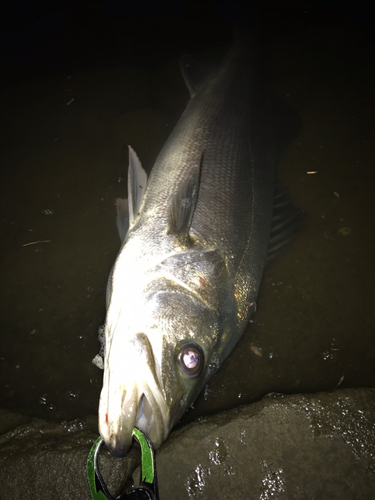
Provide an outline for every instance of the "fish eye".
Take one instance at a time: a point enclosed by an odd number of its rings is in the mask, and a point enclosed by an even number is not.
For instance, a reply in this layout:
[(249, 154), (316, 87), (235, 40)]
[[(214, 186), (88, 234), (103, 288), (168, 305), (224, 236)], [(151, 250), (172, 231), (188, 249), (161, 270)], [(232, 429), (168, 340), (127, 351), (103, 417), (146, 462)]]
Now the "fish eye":
[(189, 342), (183, 345), (180, 349), (178, 355), (178, 363), (179, 367), (184, 374), (190, 377), (194, 377), (200, 373), (203, 367), (204, 363), (204, 355), (202, 349), (197, 344)]

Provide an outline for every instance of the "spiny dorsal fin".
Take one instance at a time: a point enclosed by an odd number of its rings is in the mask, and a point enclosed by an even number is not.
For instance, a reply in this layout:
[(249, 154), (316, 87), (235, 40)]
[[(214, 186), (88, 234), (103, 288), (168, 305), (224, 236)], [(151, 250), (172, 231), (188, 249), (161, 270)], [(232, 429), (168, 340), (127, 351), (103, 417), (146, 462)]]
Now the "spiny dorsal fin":
[(277, 182), (275, 189), (273, 214), (269, 245), (267, 259), (267, 264), (270, 262), (285, 250), (285, 248), (290, 241), (299, 231), (303, 222), (304, 217), (300, 210), (296, 208), (292, 201), (290, 199), (285, 189)]
[(181, 183), (169, 207), (167, 234), (172, 234), (177, 236), (181, 243), (181, 244), (186, 245), (189, 240), (189, 233), (198, 197), (198, 196), (202, 166), (203, 154), (202, 154), (192, 160), (195, 164), (191, 174)]
[(129, 228), (129, 205), (127, 199), (122, 199), (118, 198), (116, 200), (117, 216), (116, 221), (119, 234), (121, 242), (124, 240)]
[(203, 85), (208, 78), (216, 69), (216, 65), (204, 63), (197, 61), (189, 55), (185, 55), (180, 58), (180, 66), (182, 75), (190, 93), (190, 95), (192, 98)]
[(147, 184), (147, 175), (141, 164), (140, 160), (134, 150), (129, 145), (129, 158), (128, 181), (128, 190), (129, 212), (129, 226), (133, 223), (139, 212)]

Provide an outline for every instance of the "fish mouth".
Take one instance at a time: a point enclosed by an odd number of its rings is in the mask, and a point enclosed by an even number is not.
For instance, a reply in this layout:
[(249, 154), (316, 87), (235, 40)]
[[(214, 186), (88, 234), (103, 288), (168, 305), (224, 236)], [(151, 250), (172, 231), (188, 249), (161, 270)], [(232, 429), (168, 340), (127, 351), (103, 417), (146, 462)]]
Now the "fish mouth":
[[(134, 350), (130, 348), (130, 370), (116, 370), (117, 364), (111, 364), (110, 356), (106, 364), (102, 389), (99, 406), (99, 431), (105, 443), (111, 454), (117, 457), (124, 457), (132, 446), (132, 436), (133, 428), (137, 427), (148, 436), (156, 449), (164, 442), (170, 431), (170, 413), (163, 397), (158, 378), (155, 371), (155, 364), (151, 363), (152, 349), (146, 336), (142, 333), (142, 359), (134, 357)], [(122, 368), (124, 365), (124, 360), (122, 360)]]

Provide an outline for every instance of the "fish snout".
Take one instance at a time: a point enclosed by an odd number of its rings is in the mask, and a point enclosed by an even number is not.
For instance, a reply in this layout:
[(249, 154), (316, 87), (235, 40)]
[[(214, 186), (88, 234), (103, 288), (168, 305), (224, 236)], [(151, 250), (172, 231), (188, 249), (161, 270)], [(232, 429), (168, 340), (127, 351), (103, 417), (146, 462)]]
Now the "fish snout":
[(117, 457), (124, 457), (128, 452), (132, 445), (132, 434), (136, 419), (137, 410), (138, 396), (136, 387), (132, 386), (127, 389), (124, 387), (120, 388), (109, 397), (109, 392), (105, 386), (103, 386), (99, 407), (99, 431), (107, 447), (111, 454)]
[(156, 399), (154, 394), (147, 387), (144, 392), (138, 392), (137, 387), (133, 390), (126, 391), (122, 398), (121, 410), (114, 408), (113, 402), (113, 398), (105, 399), (106, 393), (102, 394), (100, 401), (99, 414), (99, 431), (107, 447), (111, 454), (117, 457), (124, 457), (129, 451), (132, 445), (132, 436), (134, 427), (137, 427), (145, 433), (150, 439), (156, 449), (159, 448), (166, 438), (170, 429), (170, 420), (168, 417), (168, 411)]
[[(143, 359), (137, 355), (133, 357), (132, 370), (126, 371), (113, 369), (119, 365), (107, 363), (99, 405), (99, 431), (107, 447), (114, 456), (126, 456), (132, 444), (132, 434), (134, 427), (138, 427), (149, 437), (155, 448), (159, 448), (169, 434), (171, 423), (170, 410), (164, 398), (155, 368), (155, 364), (150, 362), (153, 358), (150, 346), (144, 341)], [(126, 366), (131, 365), (130, 360)]]

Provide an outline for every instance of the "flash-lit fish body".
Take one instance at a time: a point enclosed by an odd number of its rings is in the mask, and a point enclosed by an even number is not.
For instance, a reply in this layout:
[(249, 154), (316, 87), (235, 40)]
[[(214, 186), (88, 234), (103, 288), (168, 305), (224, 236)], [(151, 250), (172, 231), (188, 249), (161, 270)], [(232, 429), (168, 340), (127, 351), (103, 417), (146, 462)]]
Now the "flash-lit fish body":
[[(100, 400), (99, 426), (102, 437), (113, 454), (123, 456), (131, 446), (131, 431), (135, 424), (148, 435), (158, 448), (167, 437), (173, 425), (183, 414), (240, 338), (254, 309), (271, 239), (285, 242), (283, 222), (291, 213), (283, 193), (275, 189), (275, 166), (273, 136), (270, 127), (270, 111), (263, 90), (256, 80), (249, 59), (236, 44), (219, 68), (209, 70), (188, 57), (181, 59), (181, 68), (192, 98), (156, 161), (148, 180), (135, 152), (129, 147), (128, 201), (117, 200), (118, 226), (123, 242), (108, 282), (103, 387)], [(278, 217), (278, 230), (270, 233), (275, 210)], [(275, 195), (279, 200), (274, 208)]]

